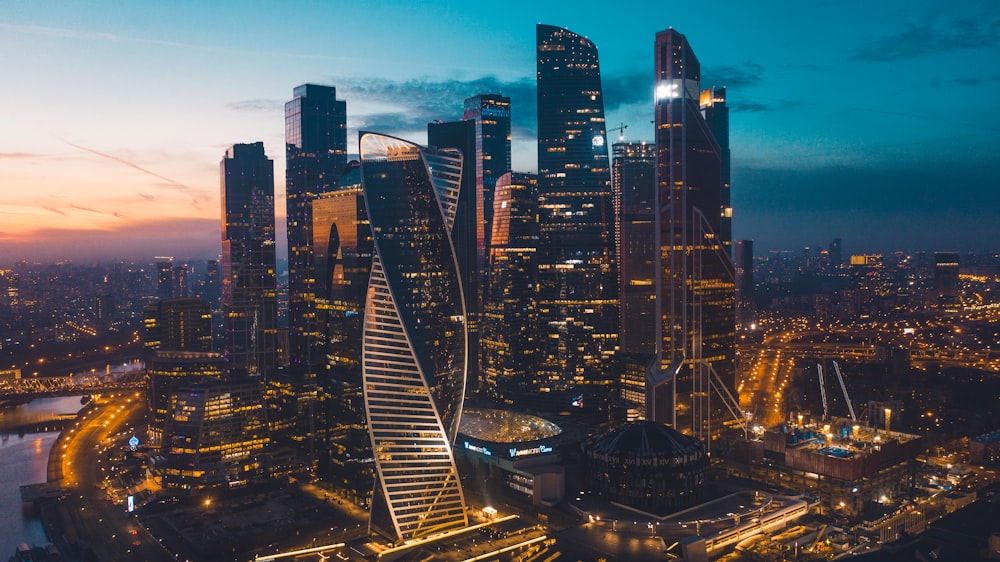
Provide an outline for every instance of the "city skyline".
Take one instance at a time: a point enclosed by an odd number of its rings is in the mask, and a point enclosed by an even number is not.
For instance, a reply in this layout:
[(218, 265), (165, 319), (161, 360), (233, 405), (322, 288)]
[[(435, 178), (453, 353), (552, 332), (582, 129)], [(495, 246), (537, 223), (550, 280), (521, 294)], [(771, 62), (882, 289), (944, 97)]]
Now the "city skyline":
[[(263, 141), (268, 154), (280, 154), (284, 131), (282, 107), (294, 85), (310, 83), (333, 85), (348, 103), (348, 140), (361, 128), (423, 140), (428, 121), (456, 119), (466, 97), (495, 92), (511, 97), (514, 171), (535, 171), (534, 23), (542, 22), (572, 29), (594, 41), (602, 59), (610, 143), (623, 122), (626, 141), (652, 140), (652, 86), (650, 46), (656, 31), (671, 25), (698, 43), (705, 86), (726, 86), (731, 109), (734, 239), (754, 239), (758, 254), (844, 239), (845, 251), (938, 250), (985, 251), (1000, 232), (995, 220), (999, 201), (989, 171), (996, 163), (1000, 77), (985, 62), (998, 59), (998, 17), (990, 2), (966, 3), (941, 16), (932, 4), (891, 2), (856, 10), (814, 5), (790, 10), (732, 3), (708, 19), (699, 7), (601, 12), (541, 5), (497, 15), (482, 8), (387, 3), (374, 6), (240, 7), (238, 26), (219, 25), (235, 13), (233, 4), (103, 7), (18, 5), (0, 18), (0, 46), (9, 83), (2, 112), (8, 135), (0, 135), (0, 189), (5, 201), (0, 264), (17, 260), (138, 258), (159, 255), (208, 258), (218, 254), (217, 154), (230, 144)], [(283, 163), (277, 158), (275, 199), (284, 200)], [(278, 204), (279, 241), (283, 241), (284, 208)], [(381, 23), (390, 17), (403, 23), (388, 32)], [(337, 21), (353, 22), (330, 34)], [(448, 33), (425, 34), (427, 29), (448, 29)], [(634, 13), (656, 14), (637, 22)]]

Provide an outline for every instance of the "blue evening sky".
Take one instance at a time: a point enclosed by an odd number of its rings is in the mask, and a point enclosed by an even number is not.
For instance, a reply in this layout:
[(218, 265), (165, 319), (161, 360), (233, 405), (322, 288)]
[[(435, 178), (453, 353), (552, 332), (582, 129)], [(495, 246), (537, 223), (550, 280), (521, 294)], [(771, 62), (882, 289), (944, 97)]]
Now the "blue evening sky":
[(702, 64), (703, 86), (726, 84), (731, 112), (734, 236), (755, 239), (758, 251), (802, 248), (843, 238), (846, 252), (909, 250), (997, 251), (1000, 238), (1000, 192), (997, 179), (1000, 145), (1000, 1), (986, 0), (948, 4), (918, 0), (870, 2), (423, 2), (37, 2), (0, 0), (0, 250), (0, 264), (16, 259), (214, 255), (218, 250), (218, 163), (227, 145), (261, 140), (274, 161), (279, 199), (283, 196), (283, 106), (294, 86), (306, 82), (334, 85), (348, 105), (350, 152), (356, 152), (357, 130), (362, 127), (424, 142), (427, 121), (460, 119), (463, 98), (496, 90), (513, 97), (515, 170), (535, 170), (535, 23), (564, 26), (593, 40), (599, 47), (609, 128), (625, 122), (627, 140), (652, 139), (652, 55), (654, 32), (672, 26), (686, 35)]

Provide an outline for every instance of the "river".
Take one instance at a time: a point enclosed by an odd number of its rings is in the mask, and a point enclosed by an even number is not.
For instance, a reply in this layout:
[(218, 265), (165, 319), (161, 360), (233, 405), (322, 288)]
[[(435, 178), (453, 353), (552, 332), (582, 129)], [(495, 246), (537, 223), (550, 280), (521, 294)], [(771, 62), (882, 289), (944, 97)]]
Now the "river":
[(23, 543), (42, 545), (48, 542), (40, 521), (35, 517), (26, 517), (21, 507), (20, 486), (45, 482), (48, 455), (59, 432), (36, 433), (19, 436), (17, 432), (11, 433), (6, 429), (43, 421), (62, 415), (78, 412), (82, 407), (80, 396), (39, 399), (26, 404), (0, 410), (0, 561), (4, 561), (13, 554), (18, 544)]

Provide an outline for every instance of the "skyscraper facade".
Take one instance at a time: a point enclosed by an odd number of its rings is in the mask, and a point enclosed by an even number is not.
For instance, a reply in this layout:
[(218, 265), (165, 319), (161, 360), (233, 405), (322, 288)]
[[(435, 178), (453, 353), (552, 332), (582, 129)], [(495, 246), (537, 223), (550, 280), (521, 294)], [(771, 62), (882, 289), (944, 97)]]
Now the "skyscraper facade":
[(502, 175), (511, 170), (511, 109), (510, 98), (497, 94), (481, 94), (465, 99), (463, 120), (475, 122), (475, 154), (465, 154), (466, 159), (473, 159), (475, 167), (474, 182), (480, 228), (477, 232), (477, 242), (480, 249), (478, 267), (482, 272), (489, 249), (490, 236), (493, 213), (493, 197), (496, 184)]
[(482, 363), (485, 392), (493, 399), (511, 405), (519, 402), (519, 397), (533, 393), (533, 380), (531, 376), (539, 343), (536, 295), (537, 275), (536, 253), (538, 241), (537, 208), (537, 177), (533, 175), (508, 173), (501, 176), (495, 187), (493, 216), (490, 248), (485, 277), (482, 323)]
[(314, 264), (316, 276), (316, 301), (317, 317), (323, 327), (325, 368), (318, 371), (317, 384), (323, 389), (322, 416), (312, 429), (319, 443), (317, 455), (321, 475), (339, 483), (358, 502), (370, 502), (374, 477), (371, 461), (371, 442), (367, 429), (362, 386), (362, 325), (373, 254), (373, 239), (359, 180), (348, 180), (334, 191), (317, 197), (312, 203)]
[(539, 361), (534, 383), (538, 408), (563, 409), (574, 403), (602, 407), (609, 395), (613, 375), (609, 366), (618, 345), (618, 298), (616, 256), (613, 242), (612, 199), (603, 99), (597, 49), (591, 41), (566, 29), (538, 24), (537, 35), (538, 164), (539, 240), (537, 256), (539, 324), (542, 330)]
[(700, 97), (700, 103), (702, 114), (718, 145), (721, 165), (720, 174), (721, 179), (719, 236), (723, 249), (731, 256), (733, 255), (732, 242), (732, 230), (733, 210), (731, 200), (731, 153), (729, 143), (729, 111), (726, 102), (726, 91), (725, 87), (714, 86), (702, 91)]
[(655, 125), (657, 160), (657, 257), (658, 357), (662, 371), (682, 360), (685, 366), (673, 381), (675, 403), (671, 422), (680, 430), (705, 440), (712, 432), (711, 424), (720, 401), (712, 402), (710, 378), (713, 370), (731, 392), (735, 387), (735, 285), (732, 264), (721, 235), (724, 210), (723, 153), (712, 129), (720, 122), (709, 123), (701, 111), (700, 64), (685, 37), (672, 28), (658, 33), (655, 40)]
[(346, 164), (346, 101), (336, 99), (336, 88), (312, 84), (303, 84), (293, 90), (294, 99), (285, 104), (286, 168), (286, 199), (289, 287), (289, 356), (291, 372), (298, 380), (312, 380), (322, 362), (321, 331), (314, 305), (316, 281), (313, 269), (312, 202), (318, 195), (328, 192), (334, 187)]
[(754, 320), (753, 310), (754, 286), (754, 263), (753, 240), (736, 240), (734, 244), (734, 266), (737, 309), (737, 325), (745, 330)]
[(373, 133), (361, 133), (360, 145), (363, 187), (375, 247), (364, 315), (362, 360), (365, 404), (377, 475), (371, 513), (371, 528), (398, 541), (416, 539), (467, 525), (465, 503), (451, 446), (456, 436), (464, 397), (468, 346), (464, 316), (463, 293), (453, 238), (461, 185), (462, 155), (457, 150), (425, 150), (407, 141)]
[(612, 182), (616, 224), (616, 246), (619, 259), (621, 312), (620, 317), (621, 351), (628, 353), (652, 355), (655, 351), (656, 296), (655, 225), (655, 143), (615, 143), (613, 147)]
[(222, 240), (222, 299), (225, 339), (224, 352), (233, 378), (252, 377), (270, 378), (276, 368), (277, 322), (273, 162), (266, 156), (262, 141), (251, 144), (236, 144), (229, 148), (220, 164), (223, 218), (221, 226)]
[(428, 146), (436, 148), (458, 149), (463, 154), (461, 184), (453, 231), (453, 237), (465, 302), (466, 322), (469, 340), (469, 370), (466, 390), (475, 391), (479, 385), (480, 305), (482, 298), (482, 273), (484, 269), (482, 257), (483, 205), (482, 190), (477, 185), (478, 149), (481, 139), (477, 138), (478, 123), (470, 121), (428, 123)]

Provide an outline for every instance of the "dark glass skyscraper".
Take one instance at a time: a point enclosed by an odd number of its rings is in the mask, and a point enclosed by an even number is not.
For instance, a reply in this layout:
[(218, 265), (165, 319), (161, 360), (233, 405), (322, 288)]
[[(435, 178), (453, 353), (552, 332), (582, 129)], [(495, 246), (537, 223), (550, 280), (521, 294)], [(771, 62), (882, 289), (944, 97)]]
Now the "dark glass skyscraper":
[(726, 88), (714, 86), (701, 92), (700, 101), (703, 116), (719, 146), (719, 150), (721, 166), (720, 217), (720, 229), (718, 233), (723, 247), (728, 254), (733, 255), (732, 242), (732, 225), (733, 211), (731, 201), (731, 171), (729, 137), (729, 113), (726, 101)]
[(422, 538), (467, 525), (465, 503), (452, 450), (464, 399), (468, 344), (458, 260), (454, 250), (454, 228), (460, 195), (462, 154), (455, 150), (424, 149), (407, 141), (373, 133), (360, 134), (363, 189), (375, 247), (365, 307), (362, 359), (365, 403), (377, 474), (371, 513), (371, 527), (398, 541)]
[(262, 141), (251, 144), (236, 144), (229, 148), (220, 164), (222, 200), (222, 303), (224, 315), (225, 353), (233, 377), (271, 377), (276, 366), (277, 323), (273, 162), (266, 156)]
[(511, 170), (511, 111), (510, 98), (497, 94), (482, 94), (465, 99), (463, 120), (475, 122), (475, 154), (466, 154), (466, 159), (473, 159), (475, 167), (474, 177), (478, 216), (480, 227), (477, 233), (477, 240), (480, 251), (478, 268), (482, 270), (489, 250), (490, 236), (493, 212), (493, 197), (496, 184), (501, 176)]
[(710, 373), (713, 369), (730, 392), (735, 388), (735, 283), (731, 259), (723, 243), (722, 233), (724, 174), (722, 149), (700, 108), (700, 65), (685, 37), (671, 28), (656, 34), (655, 43), (655, 124), (657, 163), (658, 252), (657, 301), (661, 322), (657, 322), (658, 356), (663, 370), (683, 360), (685, 366), (674, 380), (674, 425), (704, 440), (712, 431), (711, 425), (716, 409), (711, 401)]
[(536, 295), (537, 275), (536, 251), (538, 242), (537, 207), (537, 177), (533, 175), (508, 173), (501, 177), (495, 187), (490, 252), (486, 268), (482, 322), (483, 377), (486, 394), (499, 401), (511, 405), (518, 403), (519, 397), (534, 393), (533, 380), (530, 376), (533, 369), (539, 344)]
[(325, 368), (318, 371), (317, 382), (324, 392), (322, 423), (315, 423), (313, 429), (319, 444), (318, 458), (321, 474), (340, 485), (360, 503), (370, 500), (374, 475), (370, 440), (367, 430), (362, 387), (362, 325), (373, 254), (373, 240), (359, 180), (346, 180), (337, 190), (317, 197), (312, 203), (314, 263), (316, 275), (316, 306), (318, 319), (324, 327), (324, 346)]
[(481, 139), (477, 138), (479, 127), (474, 120), (428, 124), (428, 143), (430, 147), (457, 149), (463, 154), (461, 186), (453, 231), (453, 238), (463, 290), (469, 339), (469, 359), (468, 391), (475, 391), (479, 386), (480, 313), (482, 295), (482, 273), (484, 269), (481, 253), (482, 249), (483, 214), (481, 206), (483, 202), (482, 191), (477, 187), (478, 149)]
[(652, 355), (655, 351), (656, 295), (655, 279), (656, 275), (656, 246), (654, 201), (655, 197), (655, 144), (643, 143), (614, 143), (613, 148), (612, 180), (615, 208), (617, 253), (619, 257), (621, 302), (621, 350), (627, 353)]
[(539, 285), (538, 302), (539, 324), (542, 330), (539, 363), (534, 384), (537, 398), (542, 399), (535, 407), (563, 410), (573, 402), (602, 407), (609, 396), (609, 385), (614, 377), (609, 365), (618, 344), (618, 299), (616, 257), (613, 241), (612, 198), (601, 79), (597, 50), (593, 42), (566, 29), (541, 24), (537, 26), (538, 163), (539, 239), (537, 260)]
[(321, 327), (317, 319), (314, 305), (316, 281), (313, 269), (312, 200), (333, 188), (346, 165), (346, 101), (336, 99), (336, 88), (312, 84), (305, 84), (294, 88), (293, 97), (285, 106), (286, 164), (286, 199), (289, 287), (289, 356), (292, 374), (300, 380), (312, 380), (323, 360), (321, 345)]

